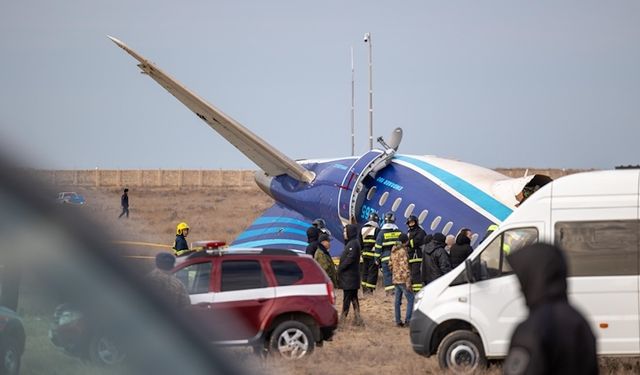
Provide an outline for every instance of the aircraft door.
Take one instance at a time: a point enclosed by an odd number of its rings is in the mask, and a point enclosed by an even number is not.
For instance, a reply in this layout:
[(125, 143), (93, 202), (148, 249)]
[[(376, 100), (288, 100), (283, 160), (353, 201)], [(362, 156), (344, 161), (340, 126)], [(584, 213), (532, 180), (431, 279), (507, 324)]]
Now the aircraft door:
[(341, 185), (338, 200), (338, 211), (340, 219), (344, 223), (349, 223), (352, 217), (356, 218), (367, 192), (364, 182), (367, 177), (373, 176), (380, 170), (389, 164), (395, 152), (392, 148), (385, 151), (377, 150), (372, 150), (368, 152), (355, 161), (345, 176)]

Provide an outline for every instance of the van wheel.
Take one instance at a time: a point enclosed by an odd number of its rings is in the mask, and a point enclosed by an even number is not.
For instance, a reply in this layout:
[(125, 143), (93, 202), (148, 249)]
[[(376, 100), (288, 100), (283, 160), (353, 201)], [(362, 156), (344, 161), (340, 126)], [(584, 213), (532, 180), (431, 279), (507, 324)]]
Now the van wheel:
[(294, 320), (290, 320), (279, 324), (273, 332), (270, 345), (273, 352), (278, 354), (284, 358), (293, 360), (302, 358), (312, 353), (315, 347), (315, 342), (312, 334), (309, 328), (303, 323)]
[(482, 343), (480, 337), (476, 334), (470, 331), (464, 330), (459, 330), (450, 333), (443, 339), (438, 348), (438, 358), (439, 364), (442, 369), (449, 369), (456, 373), (470, 373), (487, 366), (487, 361)]

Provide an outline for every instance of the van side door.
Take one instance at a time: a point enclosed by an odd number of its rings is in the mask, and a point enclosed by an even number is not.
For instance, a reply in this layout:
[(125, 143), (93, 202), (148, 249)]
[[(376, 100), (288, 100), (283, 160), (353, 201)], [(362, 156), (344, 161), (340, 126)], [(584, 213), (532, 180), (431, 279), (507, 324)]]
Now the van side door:
[(506, 255), (523, 247), (538, 242), (544, 228), (544, 222), (539, 223), (527, 223), (527, 227), (509, 228), (504, 230), (487, 245), (484, 249), (472, 262), (472, 266), (475, 282), (470, 284), (470, 315), (472, 323), (478, 330), (483, 341), (486, 355), (490, 357), (500, 357), (506, 355), (512, 333), (518, 323), (526, 318), (527, 310), (517, 278), (506, 260)]

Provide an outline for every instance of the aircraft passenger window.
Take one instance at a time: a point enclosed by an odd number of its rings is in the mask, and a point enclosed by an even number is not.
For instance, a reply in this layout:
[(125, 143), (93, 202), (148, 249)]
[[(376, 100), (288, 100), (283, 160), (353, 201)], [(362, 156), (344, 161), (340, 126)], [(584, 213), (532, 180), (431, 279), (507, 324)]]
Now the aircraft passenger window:
[(221, 291), (230, 291), (261, 288), (266, 287), (267, 285), (262, 269), (258, 261), (222, 261), (222, 278)]
[(388, 198), (389, 194), (389, 192), (384, 192), (381, 197), (379, 201), (379, 205), (382, 206), (385, 204)]
[(408, 205), (405, 211), (404, 216), (406, 218), (407, 218), (412, 214), (414, 209), (415, 209), (415, 204), (411, 203), (413, 204)]
[(397, 211), (402, 201), (402, 198), (400, 197), (398, 197), (394, 202), (392, 206), (392, 211), (395, 212)]
[(205, 262), (191, 265), (184, 268), (175, 273), (175, 275), (185, 286), (189, 294), (197, 294), (208, 293), (209, 291), (212, 263), (210, 262)]
[(433, 231), (437, 228), (440, 223), (442, 218), (439, 216), (437, 216), (433, 221), (430, 228)]
[(419, 220), (419, 224), (422, 224), (425, 220), (428, 215), (428, 210), (424, 209), (420, 214), (418, 218)]
[(371, 201), (377, 190), (378, 189), (374, 186), (370, 188), (367, 194), (366, 199)]
[(564, 250), (567, 257), (569, 268), (569, 276), (603, 276), (626, 275), (638, 275), (639, 271), (638, 266), (638, 236), (639, 222), (634, 220), (620, 220), (616, 221), (564, 222), (555, 223), (555, 244)]
[(506, 260), (506, 256), (528, 245), (536, 243), (538, 239), (538, 232), (536, 228), (520, 228), (506, 231), (496, 238), (484, 249), (482, 253), (473, 263), (473, 268), (477, 281), (490, 279), (510, 274), (513, 272), (510, 266)]
[(453, 222), (449, 221), (444, 227), (442, 231), (442, 234), (447, 235), (450, 231), (453, 226)]

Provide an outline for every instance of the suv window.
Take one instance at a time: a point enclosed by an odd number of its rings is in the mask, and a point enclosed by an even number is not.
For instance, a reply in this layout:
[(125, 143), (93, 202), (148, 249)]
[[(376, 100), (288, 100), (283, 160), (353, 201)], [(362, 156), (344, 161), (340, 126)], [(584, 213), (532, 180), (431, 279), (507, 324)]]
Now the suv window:
[(602, 276), (625, 275), (638, 275), (638, 238), (639, 222), (634, 220), (618, 221), (561, 222), (555, 223), (555, 244), (565, 251), (568, 260), (569, 276)]
[(298, 264), (292, 261), (271, 261), (270, 264), (276, 279), (277, 285), (281, 286), (292, 285), (299, 281), (303, 279), (303, 273)]
[(260, 288), (265, 287), (268, 285), (267, 284), (259, 261), (245, 260), (228, 260), (222, 262), (222, 274), (221, 291), (229, 291)]
[(174, 274), (186, 287), (189, 294), (197, 294), (208, 293), (210, 284), (212, 264), (210, 261), (205, 263), (199, 263), (190, 265), (181, 269)]

